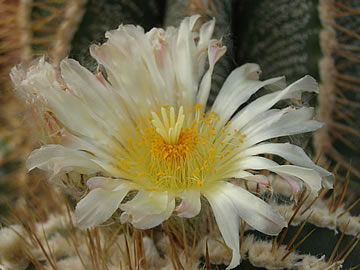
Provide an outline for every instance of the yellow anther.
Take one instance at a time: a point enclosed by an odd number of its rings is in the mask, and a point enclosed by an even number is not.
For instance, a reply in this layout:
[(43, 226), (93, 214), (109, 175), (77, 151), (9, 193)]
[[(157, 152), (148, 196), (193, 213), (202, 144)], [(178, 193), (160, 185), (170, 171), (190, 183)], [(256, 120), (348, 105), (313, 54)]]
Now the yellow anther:
[(157, 173), (157, 176), (164, 176), (166, 174), (162, 171), (161, 171)]
[(241, 134), (241, 137), (244, 138), (246, 137), (246, 134)]
[(202, 106), (201, 104), (197, 103), (195, 106), (194, 110), (196, 111), (200, 109)]
[(232, 150), (228, 150), (227, 153), (230, 154), (232, 153)]
[(214, 148), (210, 148), (208, 151), (208, 154), (212, 155), (216, 154), (216, 150)]
[(243, 140), (240, 138), (237, 140), (241, 143), (243, 143)]
[(203, 185), (203, 181), (202, 180), (198, 180), (197, 183), (198, 187), (201, 187)]
[(213, 170), (214, 174), (216, 174), (216, 169)]
[(225, 157), (225, 155), (223, 154), (219, 157), (222, 159), (226, 158)]
[(231, 121), (228, 121), (226, 125), (227, 126), (229, 126), (231, 123)]

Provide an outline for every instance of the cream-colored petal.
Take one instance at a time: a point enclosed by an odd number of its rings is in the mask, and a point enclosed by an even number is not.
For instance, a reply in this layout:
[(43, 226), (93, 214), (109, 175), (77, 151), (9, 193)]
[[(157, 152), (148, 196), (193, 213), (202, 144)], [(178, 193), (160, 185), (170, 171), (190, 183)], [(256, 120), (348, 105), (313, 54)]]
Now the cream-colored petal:
[(122, 183), (116, 187), (116, 191), (111, 190), (102, 188), (96, 188), (90, 191), (77, 205), (75, 211), (76, 218), (78, 223), (81, 228), (86, 228), (96, 226), (104, 222), (111, 217), (114, 212), (118, 209), (120, 204), (129, 191), (133, 188), (129, 186), (129, 185)]
[(89, 154), (84, 152), (77, 151), (60, 145), (46, 145), (38, 149), (33, 151), (28, 158), (26, 162), (26, 166), (28, 170), (33, 170), (34, 168), (38, 168), (42, 170), (50, 172), (52, 176), (54, 176), (60, 173), (64, 173), (72, 171), (76, 171), (80, 173), (89, 174), (102, 171), (101, 167), (92, 161), (93, 157)]
[(245, 158), (239, 159), (238, 163), (234, 164), (233, 170), (237, 169), (242, 170), (250, 169), (255, 170), (263, 170), (265, 169), (273, 172), (285, 177), (290, 176), (296, 177), (302, 180), (309, 187), (312, 192), (317, 193), (321, 189), (321, 185), (322, 181), (320, 174), (316, 171), (312, 169), (291, 165), (280, 165), (273, 161), (263, 157), (255, 156), (250, 156)]
[(294, 176), (302, 180), (310, 189), (317, 197), (317, 194), (320, 190), (322, 186), (322, 180), (320, 174), (314, 170), (297, 166), (289, 165), (282, 165), (280, 166), (268, 168), (268, 170), (276, 173), (280, 175), (285, 177), (288, 176)]
[(87, 185), (90, 191), (91, 190), (98, 188), (101, 188), (108, 191), (115, 191), (122, 190), (124, 185), (125, 184), (129, 186), (129, 189), (131, 185), (132, 186), (130, 182), (120, 179), (110, 178), (106, 177), (102, 177), (98, 176), (100, 177), (94, 177), (90, 178), (87, 182)]
[(199, 68), (196, 61), (197, 54), (197, 50), (192, 31), (194, 24), (198, 20), (200, 16), (192, 16), (184, 19), (181, 23), (174, 44), (170, 44), (172, 49), (171, 53), (173, 61), (175, 74), (178, 86), (179, 96), (181, 103), (185, 110), (192, 109), (195, 104), (195, 99), (198, 89), (198, 84), (200, 79)]
[[(124, 101), (122, 100), (118, 100), (118, 96), (111, 87), (108, 87), (103, 83), (92, 73), (82, 66), (77, 61), (70, 59), (64, 59), (61, 63), (61, 73), (67, 85), (84, 103), (88, 110), (88, 111), (100, 126), (105, 129), (105, 132), (114, 137), (122, 143), (126, 142), (127, 138), (133, 136), (136, 132), (134, 123), (130, 119), (129, 115), (123, 105)], [(126, 125), (127, 129), (123, 130), (122, 126)], [(102, 120), (106, 118), (106, 122)]]
[(213, 19), (203, 24), (202, 25), (199, 32), (199, 36), (198, 49), (206, 48), (208, 46), (208, 42), (210, 41), (214, 31), (215, 25), (215, 18), (213, 18)]
[(300, 98), (302, 92), (318, 92), (318, 85), (316, 81), (312, 77), (308, 75), (298, 80), (287, 87), (284, 90), (265, 95), (257, 99), (238, 112), (233, 118), (231, 128), (241, 128), (244, 126), (260, 113), (264, 112), (269, 109), (273, 106), (279, 101), (284, 99), (295, 98)]
[(163, 221), (168, 219), (171, 215), (174, 210), (175, 206), (175, 198), (166, 191), (165, 192), (140, 190), (138, 194), (130, 201), (124, 204), (120, 205), (120, 209), (124, 211), (123, 216), (127, 218), (122, 220), (122, 222), (126, 221), (130, 221), (135, 228), (142, 229), (148, 229), (160, 225)]
[(260, 67), (256, 64), (245, 64), (231, 72), (221, 89), (211, 109), (213, 111), (217, 113), (221, 118), (217, 125), (218, 128), (224, 126), (237, 109), (245, 102), (255, 93), (264, 86), (278, 83), (278, 82), (283, 80), (283, 77), (274, 78), (264, 81), (259, 81)]
[(255, 229), (269, 235), (277, 235), (287, 224), (281, 215), (265, 202), (256, 196), (241, 188), (232, 184), (224, 182), (222, 182), (203, 193), (203, 195), (206, 197), (210, 204), (220, 231), (226, 243), (233, 251), (232, 259), (228, 269), (236, 267), (240, 262), (239, 239), (239, 228), (240, 218), (243, 220)]
[(93, 45), (90, 49), (91, 54), (105, 69), (110, 83), (116, 92), (125, 101), (123, 106), (127, 107), (132, 113), (131, 117), (138, 119), (149, 116), (149, 112), (158, 110), (159, 107), (167, 103), (171, 97), (168, 93), (175, 90), (170, 85), (166, 85), (157, 65), (151, 42), (148, 37), (144, 34), (144, 30), (140, 27), (136, 27), (132, 25), (120, 25), (118, 29), (107, 32), (106, 36), (109, 40), (101, 46)]
[(10, 73), (10, 77), (19, 96), (24, 99), (25, 102), (30, 103), (34, 103), (38, 99), (44, 96), (42, 94), (48, 87), (54, 87), (61, 88), (58, 78), (56, 69), (52, 65), (45, 61), (45, 57), (41, 57), (38, 61), (34, 62), (34, 64), (29, 67), (23, 64), (13, 67)]
[(252, 155), (267, 154), (271, 154), (280, 156), (295, 165), (307, 168), (313, 169), (320, 174), (323, 180), (322, 185), (327, 188), (331, 188), (333, 183), (334, 175), (326, 170), (314, 164), (312, 160), (307, 156), (303, 149), (295, 145), (287, 143), (265, 143), (263, 144), (257, 145), (247, 149), (241, 152), (238, 157), (243, 157)]
[(206, 107), (211, 87), (212, 74), (216, 63), (225, 53), (226, 52), (226, 48), (225, 46), (219, 47), (218, 41), (214, 40), (209, 46), (208, 50), (209, 68), (203, 77), (200, 84), (199, 91), (197, 95), (197, 103), (201, 104), (202, 106), (202, 111), (204, 111)]
[(176, 211), (178, 216), (187, 218), (191, 218), (199, 214), (200, 210), (201, 210), (200, 191), (196, 189), (191, 189), (193, 190), (187, 190), (180, 194), (179, 196), (182, 200), (178, 207), (177, 207), (175, 211)]
[(299, 109), (288, 109), (288, 108), (272, 113), (268, 113), (273, 115), (268, 117), (264, 116), (264, 119), (257, 122), (253, 121), (245, 126), (241, 131), (242, 133), (246, 134), (246, 139), (244, 139), (244, 143), (241, 146), (245, 148), (266, 140), (278, 137), (284, 136), (288, 136), (312, 131), (316, 130), (322, 127), (323, 123), (312, 119), (313, 117), (313, 108), (308, 108), (304, 107)]

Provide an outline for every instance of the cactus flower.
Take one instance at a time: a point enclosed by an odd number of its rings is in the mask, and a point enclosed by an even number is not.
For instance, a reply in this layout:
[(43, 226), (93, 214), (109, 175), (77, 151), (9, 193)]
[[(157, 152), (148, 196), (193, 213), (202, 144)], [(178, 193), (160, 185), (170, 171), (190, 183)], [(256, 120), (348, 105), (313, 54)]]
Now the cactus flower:
[[(14, 68), (11, 74), (15, 87), (28, 96), (28, 101), (34, 103), (36, 99), (41, 99), (47, 110), (53, 114), (63, 127), (62, 135), (66, 140), (61, 144), (47, 144), (32, 152), (27, 161), (27, 169), (37, 168), (50, 172), (52, 177), (73, 171), (93, 176), (87, 181), (88, 193), (77, 204), (75, 212), (79, 225), (84, 228), (98, 225), (110, 218), (117, 209), (123, 210), (119, 221), (128, 222), (138, 229), (148, 229), (158, 225), (173, 215), (190, 218), (200, 214), (202, 196), (208, 201), (225, 242), (233, 252), (230, 269), (240, 264), (239, 241), (239, 228), (240, 218), (255, 229), (269, 235), (277, 235), (286, 224), (282, 216), (263, 200), (236, 184), (237, 179), (253, 181), (265, 186), (271, 184), (262, 171), (267, 170), (280, 176), (294, 186), (306, 186), (316, 194), (322, 186), (331, 187), (331, 174), (314, 164), (300, 147), (287, 143), (272, 143), (267, 141), (273, 138), (318, 130), (323, 124), (313, 119), (313, 109), (308, 107), (276, 109), (271, 108), (280, 100), (300, 97), (302, 91), (317, 92), (319, 87), (313, 78), (306, 76), (286, 87), (282, 77), (259, 81), (260, 67), (256, 64), (246, 64), (235, 69), (226, 80), (212, 106), (207, 107), (214, 65), (226, 50), (219, 40), (211, 39), (215, 21), (210, 21), (202, 25), (198, 32), (193, 29), (200, 16), (193, 16), (184, 19), (178, 28), (170, 27), (165, 30), (155, 28), (146, 33), (140, 26), (122, 25), (117, 29), (106, 33), (107, 43), (91, 46), (90, 51), (104, 71), (93, 74), (73, 59), (63, 59), (58, 70), (42, 58), (26, 70), (20, 66)], [(270, 88), (272, 92), (244, 105), (253, 94), (263, 87)], [(261, 154), (278, 155), (292, 164), (280, 165)], [(132, 199), (123, 200), (131, 190), (136, 192)]]

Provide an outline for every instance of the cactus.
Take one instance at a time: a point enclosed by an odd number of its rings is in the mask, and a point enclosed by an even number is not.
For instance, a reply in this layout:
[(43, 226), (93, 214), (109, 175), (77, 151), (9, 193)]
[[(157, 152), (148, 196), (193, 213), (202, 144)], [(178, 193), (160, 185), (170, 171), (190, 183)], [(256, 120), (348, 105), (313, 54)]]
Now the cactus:
[[(314, 161), (335, 170), (336, 180), (333, 190), (322, 189), (318, 197), (313, 197), (307, 189), (295, 196), (289, 188), (275, 179), (272, 194), (244, 181), (240, 185), (264, 199), (281, 213), (289, 225), (276, 237), (270, 237), (255, 231), (244, 222), (241, 223), (240, 240), (242, 263), (235, 269), (340, 269), (354, 269), (359, 266), (360, 240), (359, 196), (356, 176), (360, 175), (356, 166), (359, 154), (351, 149), (355, 148), (360, 132), (354, 116), (358, 115), (358, 98), (355, 90), (358, 83), (357, 51), (359, 38), (357, 32), (359, 6), (355, 1), (300, 1), (276, 0), (240, 1), (200, 0), (148, 1), (116, 2), (108, 0), (94, 1), (37, 0), (33, 1), (0, 1), (1, 11), (6, 10), (6, 16), (0, 16), (0, 24), (5, 31), (0, 34), (1, 62), (2, 72), (0, 76), (2, 111), (7, 112), (1, 115), (0, 146), (0, 199), (7, 197), (10, 208), (5, 212), (0, 212), (2, 224), (6, 226), (0, 230), (0, 268), (11, 269), (170, 269), (225, 269), (231, 259), (231, 252), (222, 239), (211, 211), (205, 208), (200, 218), (190, 221), (174, 218), (153, 229), (142, 231), (127, 225), (120, 225), (111, 220), (105, 225), (83, 231), (77, 227), (74, 217), (74, 205), (84, 191), (84, 175), (66, 174), (63, 180), (64, 185), (79, 183), (66, 190), (46, 184), (41, 174), (33, 174), (25, 179), (24, 168), (18, 168), (35, 144), (35, 140), (28, 139), (26, 135), (38, 129), (23, 128), (25, 107), (7, 92), (10, 86), (6, 75), (14, 64), (21, 60), (26, 64), (39, 55), (48, 54), (55, 65), (68, 54), (92, 70), (96, 69), (87, 51), (89, 44), (102, 41), (104, 31), (115, 28), (121, 23), (141, 24), (147, 31), (155, 26), (177, 25), (183, 17), (197, 13), (203, 15), (203, 21), (216, 17), (215, 38), (223, 37), (223, 42), (228, 48), (227, 55), (215, 66), (210, 105), (229, 72), (236, 66), (249, 60), (261, 64), (264, 78), (285, 74), (290, 82), (308, 73), (321, 80), (320, 100), (318, 104), (319, 116), (328, 126), (315, 136), (314, 143)], [(43, 143), (55, 142), (50, 134), (61, 129), (48, 115), (38, 122)], [(304, 103), (316, 103), (311, 96), (306, 96)], [(306, 141), (302, 138), (293, 138), (302, 146)], [(329, 104), (328, 100), (333, 98), (336, 102)], [(344, 113), (341, 108), (349, 106)], [(19, 46), (11, 46), (12, 42)]]

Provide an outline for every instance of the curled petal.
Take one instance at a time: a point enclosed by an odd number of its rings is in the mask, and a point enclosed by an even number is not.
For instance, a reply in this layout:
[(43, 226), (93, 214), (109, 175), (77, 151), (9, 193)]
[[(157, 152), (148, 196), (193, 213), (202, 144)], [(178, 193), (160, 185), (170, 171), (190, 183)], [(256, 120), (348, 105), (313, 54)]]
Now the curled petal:
[(133, 226), (139, 229), (148, 229), (156, 226), (161, 224), (162, 222), (170, 217), (175, 207), (175, 198), (167, 192), (149, 191), (140, 190), (138, 194), (130, 201), (120, 206), (120, 209), (124, 211), (124, 212), (121, 218), (122, 222), (129, 220)]
[(259, 98), (252, 102), (240, 111), (233, 117), (232, 121), (232, 125), (236, 128), (240, 128), (252, 120), (253, 118), (269, 109), (273, 106), (279, 101), (284, 99), (295, 98), (300, 98), (302, 92), (318, 92), (318, 85), (315, 79), (308, 75), (291, 84), (283, 90), (273, 93), (265, 95)]
[(181, 194), (178, 196), (183, 200), (180, 204), (176, 209), (177, 213), (178, 211), (178, 216), (182, 217), (191, 218), (199, 214), (199, 213), (201, 209), (200, 192), (197, 190), (188, 190), (186, 191), (185, 191)]
[(247, 149), (240, 154), (241, 156), (245, 156), (262, 154), (266, 153), (280, 156), (295, 165), (307, 168), (313, 169), (320, 174), (323, 180), (322, 185), (327, 188), (331, 188), (333, 183), (334, 175), (326, 170), (314, 164), (312, 160), (306, 155), (303, 149), (295, 145), (287, 143), (269, 143), (265, 144), (261, 144)]
[(283, 80), (283, 77), (274, 78), (264, 81), (259, 81), (260, 67), (256, 64), (245, 64), (232, 71), (222, 87), (211, 109), (221, 116), (221, 120), (217, 124), (218, 127), (223, 126), (230, 118), (239, 107), (245, 102), (255, 93), (264, 86), (278, 83), (278, 82)]
[(197, 95), (197, 103), (201, 104), (203, 107), (204, 110), (209, 96), (211, 85), (212, 75), (216, 62), (224, 55), (226, 51), (226, 47), (225, 46), (219, 47), (219, 43), (215, 40), (213, 40), (209, 45), (208, 51), (209, 67), (208, 71), (205, 74), (202, 79), (200, 83), (199, 91)]
[(244, 127), (243, 126), (242, 132), (246, 134), (248, 139), (244, 141), (243, 147), (248, 147), (260, 142), (274, 138), (284, 136), (288, 136), (317, 130), (323, 126), (323, 123), (313, 120), (313, 108), (304, 107), (299, 109), (286, 108), (282, 110), (275, 110), (271, 111), (272, 117), (266, 115), (270, 114), (270, 111), (264, 113), (255, 118)]
[(52, 176), (54, 176), (60, 173), (65, 173), (74, 170), (80, 173), (90, 174), (96, 172), (101, 171), (101, 168), (94, 163), (91, 159), (90, 155), (86, 153), (77, 151), (60, 145), (46, 145), (38, 149), (33, 151), (28, 158), (26, 162), (26, 166), (28, 170), (33, 170), (34, 168), (38, 168), (42, 170), (50, 172)]
[(281, 215), (265, 202), (259, 198), (240, 187), (224, 182), (222, 182), (203, 193), (209, 202), (213, 211), (217, 224), (226, 244), (233, 250), (232, 260), (228, 268), (234, 268), (240, 263), (239, 240), (239, 218), (241, 218), (247, 223), (255, 229), (269, 235), (277, 235), (287, 224)]
[(97, 188), (101, 188), (105, 190), (112, 191), (122, 190), (123, 189), (123, 185), (126, 184), (130, 186), (132, 185), (126, 181), (119, 179), (110, 178), (102, 177), (92, 177), (87, 181), (87, 185), (90, 190), (92, 190)]
[(76, 218), (78, 223), (81, 228), (86, 228), (95, 226), (100, 224), (104, 222), (111, 217), (114, 212), (118, 209), (121, 202), (127, 194), (132, 188), (128, 185), (123, 183), (117, 186), (116, 191), (111, 190), (103, 188), (96, 188), (90, 191), (77, 205), (75, 211)]
[(313, 169), (305, 168), (297, 166), (291, 165), (281, 165), (271, 160), (267, 159), (263, 157), (254, 156), (250, 156), (239, 160), (237, 167), (240, 169), (244, 170), (246, 169), (263, 170), (265, 169), (278, 174), (283, 177), (292, 176), (296, 177), (302, 180), (306, 184), (307, 184), (313, 193), (317, 193), (321, 188), (322, 179), (319, 173)]

